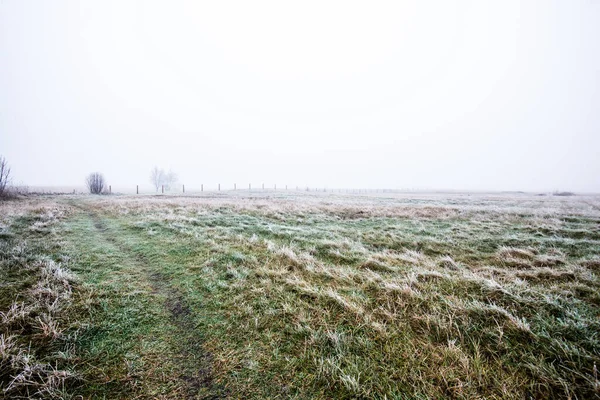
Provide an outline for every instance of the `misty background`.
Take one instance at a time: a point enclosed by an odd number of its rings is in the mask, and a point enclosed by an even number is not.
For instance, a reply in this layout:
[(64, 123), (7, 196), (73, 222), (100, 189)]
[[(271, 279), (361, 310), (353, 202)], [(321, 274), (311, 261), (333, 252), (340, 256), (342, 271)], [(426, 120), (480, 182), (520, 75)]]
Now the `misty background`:
[(155, 165), (178, 172), (180, 182), (190, 187), (223, 185), (272, 184), (296, 186), (478, 190), (564, 190), (600, 192), (600, 1), (506, 1), (282, 2), (106, 1), (99, 2), (0, 0), (0, 153), (11, 163), (14, 181), (34, 186), (83, 185), (85, 174), (100, 170), (114, 187), (149, 186), (150, 169)]

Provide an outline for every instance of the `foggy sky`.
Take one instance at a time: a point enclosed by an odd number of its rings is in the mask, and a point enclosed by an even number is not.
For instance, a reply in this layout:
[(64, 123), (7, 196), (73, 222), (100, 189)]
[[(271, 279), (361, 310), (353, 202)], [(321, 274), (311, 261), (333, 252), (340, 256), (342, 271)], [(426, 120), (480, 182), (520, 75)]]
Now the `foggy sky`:
[(268, 183), (337, 187), (422, 188), (469, 190), (547, 190), (600, 191), (600, 2), (595, 0), (513, 1), (404, 1), (385, 2), (319, 1), (286, 2), (106, 1), (98, 2), (0, 0), (0, 152), (11, 163), (15, 181), (33, 185), (81, 185), (87, 172), (102, 171), (113, 185), (147, 185), (150, 169), (155, 165), (176, 171), (185, 185)]

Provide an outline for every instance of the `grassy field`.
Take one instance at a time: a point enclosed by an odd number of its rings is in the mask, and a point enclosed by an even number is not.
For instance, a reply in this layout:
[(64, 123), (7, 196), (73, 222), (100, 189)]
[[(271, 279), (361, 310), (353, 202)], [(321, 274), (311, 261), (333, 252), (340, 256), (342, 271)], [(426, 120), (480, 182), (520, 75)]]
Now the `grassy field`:
[(600, 227), (600, 197), (586, 196), (563, 197), (516, 194), (419, 194), (340, 195), (230, 192), (186, 197), (164, 196), (36, 196), (0, 203), (0, 396), (59, 398), (296, 398), (300, 399), (359, 398), (391, 399), (436, 398), (558, 398), (587, 399), (600, 398)]

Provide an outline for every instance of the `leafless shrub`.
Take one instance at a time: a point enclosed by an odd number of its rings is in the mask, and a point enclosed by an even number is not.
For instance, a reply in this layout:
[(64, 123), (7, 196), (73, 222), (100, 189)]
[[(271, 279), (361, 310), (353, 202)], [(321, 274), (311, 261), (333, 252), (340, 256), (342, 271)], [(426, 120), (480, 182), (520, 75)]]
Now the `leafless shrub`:
[(0, 198), (5, 199), (15, 199), (21, 196), (25, 196), (30, 194), (28, 186), (22, 185), (13, 185), (9, 183), (2, 191)]
[(106, 184), (104, 176), (100, 172), (95, 172), (88, 175), (86, 179), (86, 185), (89, 190), (91, 194), (101, 194), (104, 189)]
[(158, 192), (158, 191), (161, 186), (164, 173), (164, 170), (160, 169), (156, 166), (151, 170), (150, 178), (150, 182), (154, 185), (156, 191)]
[(1, 197), (5, 194), (6, 188), (8, 184), (10, 182), (11, 174), (10, 176), (11, 170), (6, 160), (3, 156), (0, 156), (0, 197)]
[(29, 186), (23, 184), (20, 184), (16, 185), (11, 185), (7, 190), (11, 193), (9, 194), (18, 195), (27, 195), (30, 193)]

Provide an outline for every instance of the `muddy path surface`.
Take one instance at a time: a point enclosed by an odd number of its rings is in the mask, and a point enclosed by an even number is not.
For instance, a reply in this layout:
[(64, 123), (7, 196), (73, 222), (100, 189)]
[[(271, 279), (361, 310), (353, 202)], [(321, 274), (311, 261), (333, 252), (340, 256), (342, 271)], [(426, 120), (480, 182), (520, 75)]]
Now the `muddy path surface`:
[[(158, 323), (165, 325), (158, 332), (169, 332), (162, 337), (152, 337), (151, 340), (155, 343), (162, 340), (164, 344), (159, 343), (155, 347), (173, 350), (165, 355), (164, 362), (172, 364), (176, 372), (169, 378), (171, 390), (166, 393), (159, 390), (155, 391), (143, 384), (139, 387), (146, 387), (145, 393), (138, 393), (135, 398), (154, 398), (219, 399), (228, 397), (225, 389), (215, 382), (212, 369), (212, 355), (203, 348), (202, 333), (197, 331), (198, 310), (194, 310), (188, 303), (185, 296), (172, 282), (159, 257), (148, 256), (133, 243), (142, 242), (144, 238), (126, 229), (117, 217), (100, 213), (84, 203), (72, 201), (68, 203), (77, 210), (75, 217), (79, 219), (79, 226), (86, 227), (85, 234), (89, 240), (99, 243), (103, 242), (117, 253), (124, 266), (122, 272), (111, 276), (112, 280), (121, 278), (136, 282), (139, 288), (134, 288), (133, 292), (146, 293), (149, 302), (163, 309), (166, 318)], [(145, 354), (138, 355), (143, 359)]]

